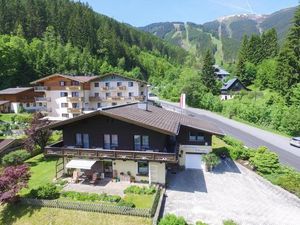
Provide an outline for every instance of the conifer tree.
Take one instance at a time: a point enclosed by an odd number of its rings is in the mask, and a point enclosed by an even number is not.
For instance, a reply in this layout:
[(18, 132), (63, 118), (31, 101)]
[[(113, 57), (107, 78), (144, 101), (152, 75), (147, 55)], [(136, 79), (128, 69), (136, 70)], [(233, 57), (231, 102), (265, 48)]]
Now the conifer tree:
[(277, 33), (275, 29), (273, 28), (264, 32), (263, 33), (261, 37), (261, 51), (260, 55), (262, 56), (262, 60), (270, 58), (275, 58), (273, 57), (277, 56), (279, 47), (278, 44)]
[(214, 58), (210, 50), (207, 50), (203, 60), (202, 75), (202, 79), (205, 86), (209, 89), (210, 89), (213, 94), (218, 94), (219, 91), (217, 85), (216, 78), (215, 80), (214, 68), (213, 66), (215, 62)]

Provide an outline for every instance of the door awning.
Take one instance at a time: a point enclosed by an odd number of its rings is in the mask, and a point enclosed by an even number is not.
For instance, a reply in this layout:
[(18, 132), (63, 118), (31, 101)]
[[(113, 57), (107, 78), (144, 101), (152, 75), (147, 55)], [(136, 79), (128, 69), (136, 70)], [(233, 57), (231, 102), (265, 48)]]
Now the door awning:
[(75, 159), (77, 160), (72, 160), (66, 164), (66, 168), (81, 169), (87, 169), (87, 170), (92, 168), (92, 167), (96, 162), (96, 160), (89, 160), (79, 159)]

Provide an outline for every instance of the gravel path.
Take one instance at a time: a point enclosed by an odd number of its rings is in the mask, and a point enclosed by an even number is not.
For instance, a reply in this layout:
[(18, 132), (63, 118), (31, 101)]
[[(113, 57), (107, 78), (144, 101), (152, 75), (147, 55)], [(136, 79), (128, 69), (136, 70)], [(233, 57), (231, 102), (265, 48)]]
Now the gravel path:
[(166, 192), (167, 195), (165, 204), (164, 213), (174, 213), (184, 217), (191, 223), (201, 220), (211, 225), (221, 225), (223, 220), (228, 219), (233, 219), (241, 225), (300, 225), (300, 201), (297, 197), (265, 180), (253, 172), (238, 164), (237, 165), (231, 161), (227, 160), (219, 165), (214, 172), (210, 173), (197, 170), (188, 170), (182, 171), (176, 174), (169, 174), (168, 177), (169, 186)]

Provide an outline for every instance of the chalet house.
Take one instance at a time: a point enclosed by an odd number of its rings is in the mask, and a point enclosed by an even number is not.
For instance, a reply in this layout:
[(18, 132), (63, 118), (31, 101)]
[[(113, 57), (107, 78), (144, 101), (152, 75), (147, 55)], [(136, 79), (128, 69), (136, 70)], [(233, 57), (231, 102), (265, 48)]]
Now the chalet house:
[(48, 118), (55, 120), (61, 120), (78, 116), (86, 112), (90, 112), (99, 108), (115, 105), (124, 104), (138, 101), (144, 98), (146, 87), (146, 82), (135, 79), (128, 78), (117, 74), (108, 74), (101, 76), (74, 76), (58, 74), (54, 74), (32, 82), (31, 84), (35, 85), (35, 92), (43, 93), (43, 97), (35, 99), (36, 101), (46, 103)]
[(214, 71), (215, 75), (218, 80), (223, 81), (228, 77), (229, 77), (230, 73), (223, 69), (217, 65), (212, 66), (214, 67)]
[(18, 113), (22, 108), (26, 111), (31, 112), (39, 110), (41, 110), (46, 106), (42, 103), (37, 103), (35, 102), (35, 98), (41, 97), (41, 93), (36, 93), (32, 87), (17, 87), (15, 88), (11, 88), (5, 89), (0, 91), (0, 112), (7, 113)]
[(245, 90), (243, 91), (248, 91), (249, 89), (245, 86), (243, 85), (239, 79), (235, 78), (228, 81), (222, 86), (221, 91), (221, 100), (228, 100), (234, 98), (234, 95), (239, 92)]
[(52, 145), (45, 148), (45, 154), (61, 156), (64, 162), (64, 169), (71, 168), (83, 171), (90, 170), (97, 171), (102, 177), (123, 179), (128, 174), (134, 177), (136, 181), (147, 181), (150, 183), (158, 183), (165, 184), (166, 180), (166, 168), (170, 165), (178, 165), (184, 168), (191, 169), (202, 169), (203, 166), (202, 159), (203, 154), (209, 153), (212, 149), (212, 135), (224, 135), (215, 125), (203, 120), (174, 112), (155, 106), (144, 103), (133, 103), (129, 104), (109, 107), (86, 114), (67, 120), (56, 122), (47, 126), (51, 129), (62, 130), (63, 136), (63, 141)]

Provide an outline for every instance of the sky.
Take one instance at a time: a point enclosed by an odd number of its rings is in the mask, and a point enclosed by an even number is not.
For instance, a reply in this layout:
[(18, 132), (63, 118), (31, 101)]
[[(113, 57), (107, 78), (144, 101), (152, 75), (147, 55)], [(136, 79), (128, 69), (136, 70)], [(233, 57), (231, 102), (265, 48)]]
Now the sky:
[(136, 26), (144, 26), (151, 23), (173, 21), (192, 22), (200, 24), (214, 20), (222, 16), (246, 13), (269, 14), (278, 10), (289, 7), (298, 5), (298, 0), (81, 0), (81, 2), (87, 2), (95, 11), (113, 18), (121, 22), (127, 23)]

